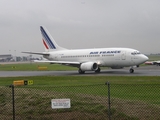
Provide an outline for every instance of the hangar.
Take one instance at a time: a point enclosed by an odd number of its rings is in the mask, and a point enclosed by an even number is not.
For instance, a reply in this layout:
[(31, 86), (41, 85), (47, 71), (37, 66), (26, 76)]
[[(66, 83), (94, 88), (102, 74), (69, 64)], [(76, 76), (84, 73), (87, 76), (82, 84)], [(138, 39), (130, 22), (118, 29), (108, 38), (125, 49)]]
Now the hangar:
[(2, 54), (4, 55), (0, 55), (0, 62), (7, 62), (11, 60), (12, 59), (12, 55), (10, 54)]

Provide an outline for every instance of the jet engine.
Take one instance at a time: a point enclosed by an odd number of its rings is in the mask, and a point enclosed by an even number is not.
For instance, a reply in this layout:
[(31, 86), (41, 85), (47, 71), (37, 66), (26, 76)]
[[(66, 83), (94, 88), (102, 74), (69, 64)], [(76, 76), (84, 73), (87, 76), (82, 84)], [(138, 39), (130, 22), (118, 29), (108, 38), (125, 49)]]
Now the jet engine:
[(86, 63), (82, 63), (80, 66), (80, 69), (83, 71), (94, 71), (98, 69), (98, 67), (97, 63), (93, 62), (84, 62)]

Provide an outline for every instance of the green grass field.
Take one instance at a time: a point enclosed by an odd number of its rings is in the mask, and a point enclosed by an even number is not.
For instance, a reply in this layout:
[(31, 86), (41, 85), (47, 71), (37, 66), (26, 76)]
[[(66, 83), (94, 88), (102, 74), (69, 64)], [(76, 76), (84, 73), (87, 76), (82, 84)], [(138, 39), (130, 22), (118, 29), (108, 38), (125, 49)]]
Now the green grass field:
[[(109, 81), (110, 82), (111, 94), (112, 116), (114, 118), (128, 119), (137, 120), (145, 117), (148, 119), (159, 118), (160, 96), (160, 76), (150, 76), (152, 77), (144, 76), (103, 76), (36, 76), (32, 77), (0, 77), (0, 100), (4, 101), (2, 96), (7, 96), (9, 92), (9, 87), (14, 81), (19, 80), (34, 80), (34, 85), (22, 86), (16, 87), (16, 94), (19, 94), (17, 100), (17, 104), (23, 106), (27, 103), (31, 108), (34, 107), (35, 111), (28, 111), (28, 107), (22, 110), (23, 114), (27, 114), (34, 113), (40, 107), (45, 106), (43, 107), (48, 109), (41, 109), (41, 115), (49, 115), (53, 113), (47, 106), (50, 106), (50, 99), (57, 98), (61, 98), (68, 97), (72, 99), (72, 107), (73, 108), (69, 109), (70, 113), (78, 110), (83, 112), (90, 113), (98, 114), (104, 117), (107, 110), (105, 106), (94, 102), (100, 100), (105, 100), (107, 103), (107, 98), (108, 92), (107, 85), (104, 84)], [(139, 113), (141, 111), (143, 115), (136, 115), (138, 114), (131, 115), (133, 111), (137, 111), (137, 105)], [(56, 112), (63, 113), (61, 112), (66, 112), (69, 110), (60, 110)], [(152, 114), (145, 113), (145, 111), (152, 112)], [(33, 117), (38, 117), (39, 112), (34, 114), (38, 114)], [(128, 109), (131, 107), (133, 109)], [(123, 108), (125, 110), (120, 110)], [(126, 110), (130, 112), (125, 112)], [(7, 91), (4, 90), (7, 88)], [(78, 98), (75, 96), (79, 96)], [(11, 88), (10, 91), (11, 93)], [(6, 95), (5, 94), (6, 91)]]
[[(36, 76), (34, 77), (12, 77), (6, 78), (1, 77), (0, 80), (0, 85), (4, 86), (12, 84), (13, 81), (16, 80), (34, 80), (34, 85), (32, 86), (40, 85), (44, 85), (63, 86), (87, 85), (94, 84), (103, 84), (108, 81), (112, 84), (111, 85), (117, 87), (114, 87), (115, 91), (113, 92), (115, 97), (122, 98), (124, 98), (123, 94), (127, 94), (125, 91), (127, 90), (129, 91), (130, 89), (130, 93), (129, 94), (133, 94), (134, 98), (138, 98), (139, 96), (139, 94), (135, 91), (144, 91), (144, 93), (143, 92), (141, 93), (142, 97), (138, 99), (144, 99), (144, 98), (143, 94), (149, 94), (148, 96), (150, 100), (149, 101), (153, 101), (153, 104), (155, 99), (154, 97), (153, 100), (152, 99), (152, 93), (157, 94), (154, 96), (160, 96), (160, 92), (156, 92), (156, 91), (160, 91), (160, 86), (159, 88), (160, 82), (160, 77), (156, 76), (150, 77), (135, 77), (129, 76), (131, 77), (113, 76)], [(9, 71), (30, 71), (39, 70), (38, 67), (45, 67), (48, 68), (44, 70), (77, 70), (77, 68), (66, 66), (55, 64), (49, 64), (39, 63), (41, 64), (33, 63), (29, 63), (27, 64), (1, 64), (0, 66), (0, 70)], [(150, 86), (148, 87), (144, 87), (144, 89), (140, 90), (141, 88), (140, 84), (146, 84)], [(152, 56), (149, 58), (155, 59), (158, 57), (156, 56)], [(124, 85), (123, 87), (117, 86), (116, 86), (116, 84), (120, 84)], [(160, 97), (157, 97), (156, 100), (160, 101)], [(133, 95), (130, 95), (130, 99), (133, 99), (132, 96)], [(116, 91), (119, 91), (119, 93), (116, 93)], [(120, 88), (124, 88), (125, 89), (120, 89)], [(77, 91), (80, 92), (84, 92), (82, 91)], [(158, 101), (157, 104), (159, 104)]]
[[(87, 85), (100, 84), (104, 84), (108, 81), (109, 81), (113, 90), (112, 92), (114, 96), (115, 97), (123, 99), (130, 99), (146, 100), (151, 102), (152, 103), (160, 104), (160, 78), (159, 76), (145, 77), (146, 76), (142, 77), (120, 76), (37, 76), (33, 77), (1, 77), (0, 80), (0, 84), (1, 86), (5, 86), (9, 85), (13, 83), (13, 81), (20, 80), (32, 80), (34, 81), (34, 85), (30, 86), (27, 86), (33, 88), (37, 86), (72, 86)], [(103, 95), (101, 92), (97, 92), (97, 90), (91, 90), (89, 91), (75, 91), (78, 93), (87, 93), (92, 94)], [(99, 91), (101, 91), (100, 89), (104, 89), (99, 87)], [(126, 96), (130, 96), (126, 98), (125, 98)], [(66, 91), (65, 88), (64, 91)], [(72, 89), (69, 90), (72, 91)], [(145, 94), (145, 98), (144, 96)]]
[(160, 55), (148, 55), (149, 59), (149, 61), (153, 61), (160, 60)]
[[(86, 111), (87, 112), (91, 111), (96, 112), (105, 112), (104, 106), (97, 104), (94, 109), (92, 108), (93, 104), (88, 101), (94, 102), (94, 96), (107, 97), (107, 86), (104, 84), (109, 81), (111, 90), (111, 97), (113, 106), (116, 110), (116, 114), (123, 119), (132, 119), (132, 117), (128, 117), (133, 111), (137, 111), (137, 104), (139, 107), (139, 112), (144, 110), (149, 112), (152, 111), (152, 114), (157, 114), (154, 116), (150, 115), (149, 119), (156, 118), (157, 120), (160, 116), (156, 113), (159, 111), (160, 103), (160, 76), (33, 76), (29, 77), (28, 75), (23, 77), (0, 77), (0, 99), (3, 103), (3, 96), (7, 96), (3, 88), (6, 88), (14, 82), (12, 81), (21, 80), (33, 80), (34, 84), (32, 85), (16, 87), (21, 94), (19, 99), (20, 103), (22, 99), (26, 97), (32, 97), (32, 101), (34, 98), (37, 103), (30, 103), (31, 101), (27, 99), (28, 103), (38, 108), (42, 100), (49, 98), (45, 98), (39, 94), (43, 91), (45, 95), (45, 93), (51, 91), (57, 94), (61, 93), (62, 94), (66, 95), (70, 93), (79, 94), (85, 94), (86, 98), (85, 99), (88, 106), (89, 104), (91, 109), (82, 107), (82, 103), (78, 101), (77, 102), (73, 101), (72, 104), (80, 107), (82, 111)], [(41, 69), (44, 70), (77, 70), (77, 68), (66, 66), (54, 64), (50, 65), (51, 64), (45, 64), (30, 63), (26, 64), (0, 64), (0, 71), (40, 71), (39, 67), (45, 67), (48, 69)], [(120, 106), (123, 104), (128, 110), (128, 107), (132, 107), (129, 114), (124, 110), (121, 114), (120, 112), (122, 108)], [(35, 91), (36, 95), (25, 95), (22, 91)], [(141, 118), (146, 117), (148, 113), (145, 116), (138, 115), (140, 116), (133, 117), (133, 120), (139, 120), (136, 118)], [(46, 110), (44, 109), (42, 114), (46, 115)], [(72, 107), (71, 111), (75, 111), (76, 108)], [(152, 57), (153, 60), (157, 59), (157, 57)], [(94, 87), (87, 87), (91, 85), (94, 85)], [(52, 113), (52, 111), (48, 110), (48, 113)], [(49, 90), (43, 90), (49, 87)], [(83, 101), (83, 97), (79, 99)], [(28, 111), (29, 113), (35, 111)], [(37, 95), (39, 96), (37, 101)], [(25, 113), (28, 110), (24, 110)], [(115, 114), (114, 117), (118, 117)], [(48, 103), (45, 104), (48, 106)], [(4, 105), (2, 102), (2, 106)], [(25, 103), (25, 98), (24, 101)], [(37, 117), (39, 116), (34, 116)]]
[[(121, 76), (37, 76), (33, 77), (12, 77), (6, 78), (1, 77), (0, 80), (0, 85), (4, 86), (12, 84), (13, 81), (16, 80), (34, 80), (34, 85), (32, 86), (39, 85), (46, 85), (61, 86), (82, 85), (99, 84), (103, 84), (109, 80), (112, 86), (116, 86), (116, 84), (121, 84), (125, 86), (123, 87), (118, 87), (120, 86), (114, 87), (115, 91), (121, 91), (121, 94), (114, 92), (115, 97), (124, 98), (123, 95), (124, 94), (128, 94), (124, 92), (127, 90), (129, 90), (130, 87), (131, 89), (129, 94), (133, 93), (135, 98), (136, 98), (140, 95), (135, 92), (138, 91), (144, 91), (144, 93), (142, 92), (141, 95), (149, 93), (151, 96), (152, 94), (150, 93), (154, 93), (158, 95), (155, 96), (160, 96), (160, 93), (160, 92), (155, 92), (155, 90), (156, 88), (156, 91), (160, 91), (159, 86), (155, 86), (158, 85), (160, 85), (160, 77), (156, 76), (150, 77), (135, 77), (130, 76), (125, 77)], [(0, 70), (9, 71), (30, 71), (39, 70), (38, 67), (47, 67), (46, 71), (47, 70), (77, 70), (77, 68), (66, 66), (55, 64), (48, 64), (40, 63), (42, 64), (33, 63), (29, 63), (27, 64), (1, 64), (0, 66)], [(150, 86), (150, 88), (144, 87), (144, 89), (142, 90), (140, 90), (141, 88), (140, 84), (146, 84)], [(160, 97), (159, 98), (155, 98), (159, 100), (160, 102)], [(144, 99), (144, 97), (140, 98), (138, 99)], [(153, 86), (154, 89), (153, 90), (151, 86)], [(125, 88), (123, 89), (119, 90), (121, 89), (119, 88)], [(152, 101), (154, 101), (154, 97), (153, 100), (149, 100)], [(151, 99), (152, 99), (153, 98), (149, 96)]]
[[(37, 64), (39, 63), (32, 63), (16, 64), (3, 64), (3, 61), (0, 65), (0, 71), (39, 71), (43, 70), (43, 71), (45, 70), (50, 71), (59, 70), (57, 71), (66, 70), (77, 70), (77, 68), (68, 66), (60, 65), (56, 64), (42, 63)], [(38, 68), (43, 68), (41, 69), (40, 69)], [(42, 69), (44, 68), (46, 69)]]

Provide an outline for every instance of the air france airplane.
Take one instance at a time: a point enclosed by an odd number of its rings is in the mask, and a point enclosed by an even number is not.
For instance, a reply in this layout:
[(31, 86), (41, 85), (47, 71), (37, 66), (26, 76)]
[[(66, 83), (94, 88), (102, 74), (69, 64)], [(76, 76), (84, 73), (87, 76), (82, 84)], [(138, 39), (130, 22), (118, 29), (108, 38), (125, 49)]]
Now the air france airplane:
[(148, 57), (143, 54), (142, 54), (137, 50), (129, 48), (104, 48), (84, 49), (79, 49), (71, 50), (60, 47), (55, 41), (49, 33), (45, 27), (40, 26), (40, 30), (42, 35), (42, 41), (44, 45), (45, 49), (45, 52), (22, 52), (25, 53), (34, 54), (43, 55), (44, 58), (48, 59), (48, 61), (36, 61), (39, 62), (44, 62), (53, 63), (72, 66), (78, 68), (78, 72), (81, 74), (84, 74), (86, 70), (87, 71), (94, 71), (97, 73), (99, 73), (101, 71), (100, 67), (110, 67), (113, 69), (119, 69), (125, 67), (130, 67), (130, 68), (129, 72), (132, 73), (134, 72), (134, 68), (135, 66), (137, 67), (148, 60)]

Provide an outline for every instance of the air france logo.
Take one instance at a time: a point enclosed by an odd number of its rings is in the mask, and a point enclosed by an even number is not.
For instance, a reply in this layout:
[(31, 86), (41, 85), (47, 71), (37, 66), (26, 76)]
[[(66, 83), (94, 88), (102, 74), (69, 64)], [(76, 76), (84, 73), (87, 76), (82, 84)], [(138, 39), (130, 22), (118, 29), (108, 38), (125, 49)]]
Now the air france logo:
[(113, 50), (115, 51), (98, 51), (90, 52), (90, 54), (115, 54), (113, 53), (118, 54), (116, 53), (121, 53), (121, 51), (117, 50)]

